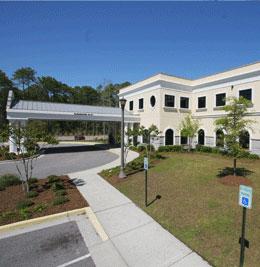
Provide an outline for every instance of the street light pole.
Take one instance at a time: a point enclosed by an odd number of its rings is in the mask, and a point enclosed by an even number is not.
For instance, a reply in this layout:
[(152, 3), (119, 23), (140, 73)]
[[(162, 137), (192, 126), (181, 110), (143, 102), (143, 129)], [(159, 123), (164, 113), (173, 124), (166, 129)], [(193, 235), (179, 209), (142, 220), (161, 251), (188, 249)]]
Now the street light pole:
[(126, 175), (124, 171), (124, 139), (124, 111), (126, 103), (127, 100), (123, 98), (122, 97), (119, 101), (121, 106), (121, 163), (119, 177), (121, 179), (126, 178)]

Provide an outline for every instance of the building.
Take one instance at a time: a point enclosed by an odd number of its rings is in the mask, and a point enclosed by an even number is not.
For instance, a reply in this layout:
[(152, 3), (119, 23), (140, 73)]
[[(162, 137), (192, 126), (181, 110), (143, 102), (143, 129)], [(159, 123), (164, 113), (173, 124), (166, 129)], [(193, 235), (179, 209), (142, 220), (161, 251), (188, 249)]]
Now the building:
[[(187, 144), (187, 139), (181, 136), (180, 124), (184, 117), (190, 112), (194, 118), (200, 120), (200, 128), (194, 141), (194, 145), (199, 144), (209, 146), (224, 146), (223, 134), (220, 130), (216, 130), (214, 123), (215, 119), (225, 114), (222, 107), (226, 104), (226, 98), (233, 96), (237, 97), (242, 96), (253, 102), (248, 111), (248, 117), (254, 120), (253, 129), (247, 129), (247, 131), (241, 134), (240, 141), (243, 147), (247, 148), (254, 153), (260, 154), (260, 62), (258, 62), (193, 80), (177, 77), (161, 73), (148, 78), (120, 90), (119, 97), (123, 97), (127, 99), (126, 110), (140, 115), (140, 125), (148, 127), (153, 124), (157, 126), (161, 132), (161, 135), (153, 140), (153, 144), (157, 147), (163, 145), (172, 145)], [(142, 142), (141, 137), (138, 141)]]

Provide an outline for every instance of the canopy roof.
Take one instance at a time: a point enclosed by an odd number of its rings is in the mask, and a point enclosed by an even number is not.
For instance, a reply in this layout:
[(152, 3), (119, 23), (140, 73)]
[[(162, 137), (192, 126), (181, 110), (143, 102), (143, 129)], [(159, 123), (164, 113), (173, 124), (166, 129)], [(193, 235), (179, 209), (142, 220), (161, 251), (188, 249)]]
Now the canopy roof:
[[(9, 90), (9, 94), (7, 104), (7, 118), (9, 121), (34, 120), (65, 120), (72, 121), (76, 120), (83, 121), (121, 121), (121, 108), (107, 107), (97, 106), (83, 105), (71, 104), (57, 103), (47, 102), (29, 101), (21, 100), (15, 103), (13, 97), (13, 92)], [(140, 122), (139, 116), (129, 112), (125, 110), (125, 122)]]

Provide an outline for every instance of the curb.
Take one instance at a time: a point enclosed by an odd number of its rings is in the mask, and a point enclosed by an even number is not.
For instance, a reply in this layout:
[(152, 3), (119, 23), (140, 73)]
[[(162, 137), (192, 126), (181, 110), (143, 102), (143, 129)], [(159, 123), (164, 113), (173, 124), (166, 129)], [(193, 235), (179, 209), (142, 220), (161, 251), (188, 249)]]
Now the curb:
[(0, 226), (0, 233), (4, 233), (5, 232), (14, 230), (18, 228), (26, 227), (57, 219), (64, 217), (69, 217), (75, 215), (85, 215), (89, 219), (95, 230), (102, 240), (103, 241), (104, 241), (108, 240), (108, 236), (101, 225), (93, 211), (90, 207), (83, 207), (85, 208), (76, 209), (64, 212), (40, 217), (28, 220), (26, 220), (6, 225)]
[(75, 209), (73, 210), (60, 213), (53, 214), (32, 219), (28, 220), (26, 220), (14, 223), (1, 226), (0, 227), (0, 233), (17, 229), (17, 228), (31, 226), (29, 225), (39, 224), (47, 221), (52, 220), (63, 217), (68, 217), (72, 215), (81, 215), (86, 214), (86, 208), (81, 208), (79, 209)]

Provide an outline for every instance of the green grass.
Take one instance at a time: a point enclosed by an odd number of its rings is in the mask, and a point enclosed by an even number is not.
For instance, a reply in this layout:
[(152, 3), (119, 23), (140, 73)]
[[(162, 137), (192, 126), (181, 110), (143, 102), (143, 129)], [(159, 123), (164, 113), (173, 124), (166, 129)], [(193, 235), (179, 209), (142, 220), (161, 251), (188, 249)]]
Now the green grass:
[[(144, 205), (144, 173), (140, 172), (130, 176), (125, 180), (114, 184), (114, 186), (131, 199), (139, 206), (149, 214), (165, 228), (201, 255), (213, 265), (220, 267), (227, 267), (238, 266), (240, 248), (238, 242), (241, 230), (242, 208), (238, 206), (238, 186), (227, 186), (220, 183), (217, 176), (222, 169), (232, 166), (232, 159), (215, 154), (193, 153), (166, 153), (166, 159), (158, 162), (154, 167), (149, 170), (149, 185), (148, 189), (149, 201), (153, 200), (158, 193), (163, 197), (156, 201), (151, 205), (146, 208)], [(250, 267), (259, 267), (260, 259), (260, 160), (253, 160), (242, 159), (238, 161), (238, 167), (242, 167), (250, 171), (247, 176), (253, 182), (253, 208), (247, 212), (247, 220), (246, 237), (250, 242), (250, 249), (247, 249), (245, 255), (245, 266)], [(111, 177), (106, 180), (112, 181)]]

